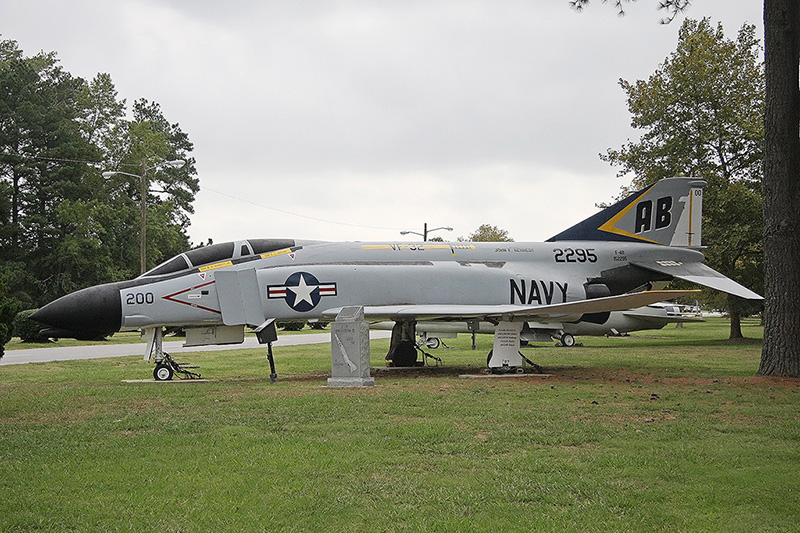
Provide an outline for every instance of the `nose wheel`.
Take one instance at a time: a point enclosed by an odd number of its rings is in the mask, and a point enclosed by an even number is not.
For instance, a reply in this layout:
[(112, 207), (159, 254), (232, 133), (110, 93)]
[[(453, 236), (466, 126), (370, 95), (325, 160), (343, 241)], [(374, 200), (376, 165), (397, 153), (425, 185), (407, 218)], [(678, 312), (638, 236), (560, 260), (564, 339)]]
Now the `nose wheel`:
[(180, 374), (183, 379), (200, 379), (201, 375), (189, 369), (199, 368), (196, 366), (183, 365), (177, 362), (167, 353), (163, 353), (163, 359), (155, 365), (153, 376), (156, 381), (171, 381), (176, 373)]
[(155, 366), (153, 373), (153, 376), (156, 381), (167, 381), (173, 379), (174, 371), (169, 365), (162, 363)]

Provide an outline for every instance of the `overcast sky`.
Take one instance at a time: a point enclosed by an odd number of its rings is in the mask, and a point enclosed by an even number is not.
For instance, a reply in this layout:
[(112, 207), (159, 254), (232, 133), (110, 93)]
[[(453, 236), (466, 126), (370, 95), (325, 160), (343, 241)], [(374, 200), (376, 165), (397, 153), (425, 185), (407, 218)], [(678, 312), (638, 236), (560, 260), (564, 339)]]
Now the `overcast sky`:
[[(662, 26), (656, 0), (640, 0), (626, 6), (627, 17), (596, 0), (580, 15), (565, 0), (286, 0), (282, 1), (212, 0), (0, 0), (0, 35), (17, 41), (27, 56), (54, 50), (67, 71), (90, 80), (99, 72), (109, 73), (127, 106), (140, 97), (159, 103), (167, 120), (177, 122), (193, 143), (200, 184), (189, 234), (193, 243), (251, 238), (286, 237), (331, 240), (406, 240), (398, 232), (451, 225), (455, 230), (434, 232), (448, 240), (468, 236), (482, 224), (497, 225), (517, 241), (541, 241), (596, 212), (595, 203), (610, 200), (629, 179), (616, 177), (617, 170), (599, 159), (598, 154), (636, 137), (618, 80), (646, 79), (675, 48), (682, 18)], [(762, 2), (755, 0), (695, 0), (686, 16), (720, 22), (731, 39), (744, 22), (756, 24), (763, 41)]]

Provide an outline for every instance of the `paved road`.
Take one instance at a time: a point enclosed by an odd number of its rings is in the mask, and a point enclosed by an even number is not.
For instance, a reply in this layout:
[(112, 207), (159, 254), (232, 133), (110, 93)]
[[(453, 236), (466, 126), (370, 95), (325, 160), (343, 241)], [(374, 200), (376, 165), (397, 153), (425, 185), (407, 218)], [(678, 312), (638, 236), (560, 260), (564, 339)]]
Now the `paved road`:
[[(126, 356), (134, 356), (143, 357), (146, 346), (143, 342), (133, 344), (110, 344), (86, 346), (54, 347), (13, 350), (6, 351), (4, 356), (0, 360), (0, 365), (10, 365), (37, 362), (44, 362)], [(183, 341), (164, 341), (163, 346), (164, 351), (171, 354), (238, 349), (257, 348), (266, 349), (265, 345), (259, 345), (255, 337), (246, 337), (242, 344), (209, 346), (183, 347)], [(290, 335), (280, 336), (273, 346), (278, 347), (283, 346), (325, 343), (330, 343), (330, 332), (323, 333)], [(370, 331), (370, 338), (388, 338), (392, 333), (388, 331)]]

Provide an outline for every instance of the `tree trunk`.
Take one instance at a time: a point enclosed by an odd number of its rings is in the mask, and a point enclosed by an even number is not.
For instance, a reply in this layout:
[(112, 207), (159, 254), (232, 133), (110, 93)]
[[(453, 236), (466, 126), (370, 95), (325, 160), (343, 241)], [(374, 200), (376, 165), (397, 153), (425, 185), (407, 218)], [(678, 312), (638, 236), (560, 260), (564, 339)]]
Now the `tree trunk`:
[(739, 339), (744, 338), (741, 328), (741, 314), (738, 309), (730, 308), (730, 328), (729, 339)]
[(797, 211), (800, 206), (800, 115), (800, 96), (798, 64), (800, 57), (800, 8), (795, 0), (764, 0), (766, 98), (764, 178), (764, 247), (765, 281), (764, 338), (759, 374), (791, 376), (800, 376), (800, 218)]

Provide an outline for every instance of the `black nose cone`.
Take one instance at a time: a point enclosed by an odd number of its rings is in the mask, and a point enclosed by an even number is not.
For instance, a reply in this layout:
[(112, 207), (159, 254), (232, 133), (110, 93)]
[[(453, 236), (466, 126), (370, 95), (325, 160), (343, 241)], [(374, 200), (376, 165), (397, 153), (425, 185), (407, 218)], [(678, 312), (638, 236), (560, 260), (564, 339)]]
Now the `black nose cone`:
[(120, 329), (122, 320), (122, 310), (119, 284), (112, 283), (87, 288), (64, 296), (46, 305), (31, 315), (31, 319), (50, 327), (42, 332), (45, 336), (62, 338), (93, 339), (104, 337)]

